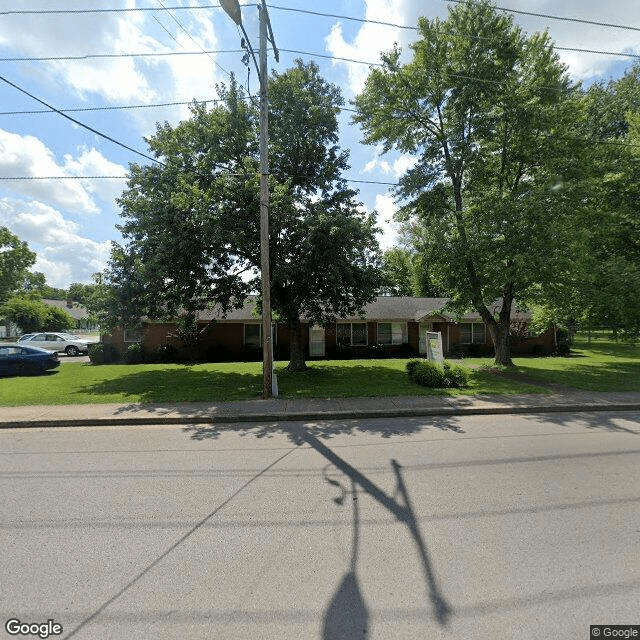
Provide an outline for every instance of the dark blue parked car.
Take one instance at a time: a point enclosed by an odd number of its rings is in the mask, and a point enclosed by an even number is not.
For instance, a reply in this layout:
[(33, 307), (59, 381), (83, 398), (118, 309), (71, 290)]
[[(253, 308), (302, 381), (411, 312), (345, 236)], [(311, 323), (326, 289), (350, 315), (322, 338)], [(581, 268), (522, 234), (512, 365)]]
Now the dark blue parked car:
[(45, 349), (13, 343), (0, 343), (0, 375), (35, 375), (43, 373), (44, 371), (58, 367), (60, 363), (57, 353)]

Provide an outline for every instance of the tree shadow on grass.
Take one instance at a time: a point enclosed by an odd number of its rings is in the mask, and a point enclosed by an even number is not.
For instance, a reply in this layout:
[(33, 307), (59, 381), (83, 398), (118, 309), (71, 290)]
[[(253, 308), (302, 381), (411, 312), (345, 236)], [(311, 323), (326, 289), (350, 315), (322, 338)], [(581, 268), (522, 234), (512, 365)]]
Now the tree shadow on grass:
[[(306, 372), (291, 373), (285, 370), (278, 371), (278, 380), (281, 393), (288, 398), (305, 397), (349, 397), (355, 395), (366, 397), (409, 395), (453, 395), (455, 391), (444, 389), (429, 389), (410, 382), (404, 366), (396, 368), (392, 365), (377, 365), (364, 360), (362, 364), (347, 360), (338, 364), (312, 363)], [(353, 394), (356, 387), (358, 394)]]
[(90, 383), (81, 388), (81, 392), (103, 398), (114, 396), (124, 397), (134, 402), (153, 403), (207, 401), (244, 400), (260, 396), (262, 392), (262, 375), (202, 370), (186, 366), (178, 369), (156, 369), (135, 371), (121, 375), (116, 378)]

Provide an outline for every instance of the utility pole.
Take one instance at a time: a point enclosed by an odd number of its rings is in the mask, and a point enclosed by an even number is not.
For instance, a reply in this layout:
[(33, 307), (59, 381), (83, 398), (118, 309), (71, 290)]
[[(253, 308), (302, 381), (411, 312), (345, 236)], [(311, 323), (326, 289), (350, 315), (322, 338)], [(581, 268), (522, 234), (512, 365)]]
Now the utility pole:
[[(260, 81), (260, 244), (262, 295), (262, 335), (263, 357), (263, 398), (268, 399), (277, 394), (277, 383), (273, 369), (273, 355), (272, 322), (270, 287), (269, 241), (269, 203), (270, 197), (268, 179), (269, 174), (268, 155), (268, 82), (267, 59), (267, 39), (271, 40), (276, 61), (280, 60), (273, 36), (265, 0), (262, 1), (259, 11), (260, 34), (259, 38), (260, 50), (259, 56), (260, 62), (259, 67), (256, 65)], [(220, 0), (222, 8), (242, 30), (255, 64), (255, 57), (242, 22), (241, 11), (238, 0)]]

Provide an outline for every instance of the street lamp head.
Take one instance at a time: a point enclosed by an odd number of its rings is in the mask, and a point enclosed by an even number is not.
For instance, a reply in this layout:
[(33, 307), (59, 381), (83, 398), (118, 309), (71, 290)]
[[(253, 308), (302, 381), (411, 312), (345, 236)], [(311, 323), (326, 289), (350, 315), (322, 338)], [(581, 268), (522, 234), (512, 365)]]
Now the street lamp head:
[(220, 4), (224, 10), (239, 27), (242, 23), (241, 9), (238, 0), (220, 0)]

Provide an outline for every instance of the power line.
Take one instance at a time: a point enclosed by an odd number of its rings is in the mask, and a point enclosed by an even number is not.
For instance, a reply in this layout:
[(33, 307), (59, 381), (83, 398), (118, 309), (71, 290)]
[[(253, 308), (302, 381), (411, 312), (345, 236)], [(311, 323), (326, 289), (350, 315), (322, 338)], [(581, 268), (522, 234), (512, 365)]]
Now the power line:
[(219, 9), (222, 7), (218, 4), (213, 5), (199, 5), (195, 7), (185, 6), (172, 6), (164, 8), (150, 7), (122, 8), (74, 9), (53, 9), (31, 10), (14, 10), (0, 11), (0, 15), (62, 15), (85, 14), (120, 13), (145, 12), (161, 12), (167, 9), (172, 10), (209, 9)]
[[(83, 9), (71, 10), (73, 9), (14, 10), (0, 11), (0, 15), (62, 15), (85, 14), (118, 13), (149, 12), (192, 10), (221, 9), (219, 3), (193, 6), (170, 6), (162, 9), (154, 7)], [(561, 21), (571, 22), (603, 27), (636, 31), (640, 31), (640, 27), (582, 19), (569, 16), (562, 16), (518, 10), (497, 6), (498, 10), (511, 13)], [(417, 31), (417, 27), (344, 15), (273, 5), (269, 4), (269, 8), (274, 10), (301, 13), (323, 17), (339, 19)], [(469, 0), (440, 0), (447, 3), (465, 4)], [(251, 2), (242, 6), (252, 6)]]
[[(640, 31), (640, 27), (636, 27), (625, 25), (611, 23), (607, 23), (576, 18), (524, 11), (495, 6), (495, 9), (510, 13), (539, 17), (561, 21), (566, 21), (604, 27), (609, 28), (613, 28), (636, 31)], [(460, 4), (467, 4), (469, 0), (441, 0), (445, 2)]]
[[(216, 98), (218, 99), (207, 99), (201, 100), (195, 99), (188, 101), (183, 101), (162, 103), (122, 105), (95, 107), (67, 108), (57, 110), (51, 109), (35, 110), (13, 111), (0, 112), (0, 116), (7, 115), (25, 115), (48, 114), (59, 112), (67, 113), (105, 111), (123, 110), (167, 107), (192, 105), (194, 102), (198, 104), (204, 104), (225, 102), (224, 99)], [(240, 99), (246, 100), (250, 100), (250, 96), (245, 96)]]
[(206, 52), (202, 46), (195, 40), (191, 34), (177, 18), (171, 13), (170, 9), (163, 4), (161, 0), (156, 0), (161, 6), (174, 21), (178, 26), (202, 52), (206, 54), (213, 63), (228, 76), (232, 78), (232, 74), (224, 68), (211, 56), (210, 52)]
[[(199, 51), (180, 51), (158, 52), (87, 54), (76, 55), (56, 56), (21, 57), (10, 57), (0, 58), (0, 62), (38, 62), (71, 61), (98, 59), (142, 58), (208, 55), (213, 62), (228, 75), (232, 75), (212, 58), (210, 54), (244, 53), (243, 49), (202, 50)], [(381, 63), (337, 56), (283, 48), (278, 50), (288, 53), (366, 65), (371, 66), (382, 66)], [(574, 47), (564, 47), (553, 44), (553, 49), (564, 51), (640, 59), (640, 54), (603, 50), (589, 49)], [(484, 37), (469, 35), (470, 39), (489, 39)]]
[[(31, 62), (70, 61), (94, 59), (110, 59), (144, 57), (161, 57), (182, 56), (205, 55), (225, 53), (243, 53), (243, 49), (207, 50), (202, 49), (199, 51), (180, 51), (158, 52), (122, 53), (90, 54), (58, 56), (18, 57), (14, 57), (0, 58), (0, 62)], [(230, 74), (226, 70), (220, 67), (225, 73)]]
[(119, 176), (108, 176), (104, 175), (96, 176), (79, 176), (60, 175), (56, 176), (0, 176), (0, 180), (5, 181), (26, 181), (49, 180), (78, 180), (89, 179), (93, 180), (98, 179), (127, 179), (131, 177), (127, 175)]
[[(57, 176), (0, 176), (0, 181), (26, 181), (49, 180), (86, 180), (109, 179), (115, 179), (120, 180), (125, 179), (129, 179), (131, 175), (111, 176), (107, 175), (89, 176), (78, 176), (61, 175)], [(393, 186), (398, 186), (398, 183), (379, 181), (374, 181), (360, 180), (348, 178), (340, 178), (346, 182), (364, 184), (373, 184)], [(230, 173), (227, 175), (240, 176), (245, 176), (245, 174)], [(288, 178), (300, 176), (285, 176)]]
[(375, 24), (382, 26), (386, 26), (408, 30), (419, 31), (418, 27), (398, 24), (382, 21), (378, 21), (369, 19), (357, 18), (351, 16), (313, 11), (287, 7), (283, 7), (269, 4), (269, 8), (282, 11), (286, 11), (306, 14), (340, 19), (363, 23)]
[(162, 162), (135, 149), (97, 130), (66, 114), (32, 94), (0, 75), (0, 80), (11, 86), (20, 92), (24, 94), (79, 126), (86, 129), (99, 136), (115, 144), (144, 158), (160, 165), (165, 166)]
[[(178, 106), (184, 106), (193, 104), (194, 100), (187, 101), (162, 103), (127, 105), (95, 107), (71, 108), (59, 109), (60, 112), (65, 113), (87, 112), (100, 111), (125, 110), (133, 109), (156, 108)], [(9, 115), (24, 115), (47, 114), (56, 113), (56, 110), (50, 109), (44, 109), (42, 110), (8, 111), (4, 112), (0, 112), (0, 116)], [(203, 100), (195, 100), (199, 104), (217, 103), (225, 101), (221, 99), (207, 99)]]

